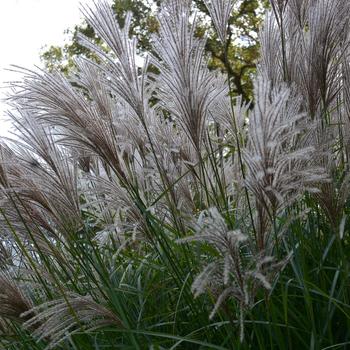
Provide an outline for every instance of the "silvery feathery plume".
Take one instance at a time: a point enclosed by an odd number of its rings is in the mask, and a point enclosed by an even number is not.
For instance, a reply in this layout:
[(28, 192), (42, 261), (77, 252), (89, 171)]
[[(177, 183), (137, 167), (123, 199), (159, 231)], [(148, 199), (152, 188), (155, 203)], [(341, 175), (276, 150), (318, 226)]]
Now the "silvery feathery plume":
[(341, 80), (341, 67), (342, 59), (348, 47), (349, 43), (345, 33), (348, 33), (350, 8), (349, 2), (338, 0), (319, 0), (321, 1), (311, 2), (308, 15), (308, 35), (304, 34), (305, 39), (303, 45), (305, 47), (304, 58), (305, 62), (301, 64), (300, 76), (298, 85), (302, 86), (304, 96), (306, 96), (309, 104), (308, 108), (311, 115), (315, 115), (320, 109), (319, 117), (324, 118), (324, 111), (333, 108), (338, 94)]
[[(56, 176), (51, 173), (49, 169), (42, 166), (34, 155), (29, 153), (24, 147), (20, 146), (18, 139), (11, 152), (0, 152), (0, 166), (3, 170), (6, 177), (6, 182), (0, 184), (0, 225), (2, 233), (9, 241), (15, 240), (13, 232), (17, 233), (28, 250), (33, 252), (35, 245), (28, 243), (35, 239), (36, 245), (47, 253), (51, 252), (47, 243), (47, 237), (53, 237), (57, 238), (57, 233), (64, 235), (66, 233), (65, 229), (79, 226), (79, 217), (74, 209), (72, 212), (71, 202), (63, 194), (64, 190), (60, 185), (55, 192), (53, 182)], [(68, 191), (69, 196), (74, 195), (74, 191)], [(3, 145), (2, 149), (9, 149), (7, 146)], [(43, 189), (46, 185), (48, 190), (44, 192)]]
[(38, 209), (48, 213), (62, 232), (66, 232), (75, 231), (81, 224), (78, 195), (77, 190), (77, 179), (76, 164), (70, 161), (62, 148), (59, 148), (52, 135), (49, 128), (45, 128), (37, 122), (35, 118), (24, 110), (19, 110), (18, 115), (10, 114), (18, 131), (17, 134), (20, 142), (12, 142), (12, 148), (16, 155), (17, 160), (17, 164), (14, 164), (20, 174), (16, 180), (13, 176), (12, 187), (24, 201), (33, 203)]
[(196, 297), (210, 290), (215, 297), (216, 302), (210, 316), (211, 319), (223, 304), (230, 298), (234, 298), (239, 303), (240, 311), (240, 323), (241, 341), (243, 338), (243, 317), (244, 309), (249, 308), (252, 304), (256, 292), (258, 288), (271, 289), (270, 272), (273, 263), (273, 259), (269, 257), (265, 257), (261, 259), (254, 257), (250, 254), (248, 236), (244, 234), (238, 229), (230, 230), (225, 221), (216, 208), (211, 208), (200, 213), (197, 224), (195, 235), (177, 241), (180, 243), (191, 242), (199, 242), (203, 244), (208, 244), (215, 249), (216, 253), (215, 257), (211, 256), (210, 262), (195, 279), (192, 285), (192, 291)]
[(283, 13), (289, 0), (271, 0), (269, 1), (273, 10), (276, 15), (276, 17), (280, 20)]
[(294, 18), (293, 19), (297, 22), (300, 27), (301, 28), (305, 28), (306, 23), (307, 21), (307, 17), (310, 4), (310, 0), (288, 0), (288, 9), (290, 9), (292, 13)]
[[(193, 168), (198, 161), (196, 150), (193, 145), (180, 128), (175, 125), (173, 121), (165, 119), (163, 114), (160, 110), (156, 110), (153, 114), (153, 121), (149, 121), (149, 131), (154, 142), (153, 148), (156, 154), (149, 153), (146, 158), (145, 167), (140, 170), (139, 178), (142, 179), (142, 172), (150, 179), (147, 191), (158, 195), (166, 190), (169, 194), (162, 204), (158, 200), (157, 205), (163, 206), (159, 214), (166, 217), (171, 215), (171, 207), (178, 212), (175, 219), (185, 214), (189, 215), (194, 210), (195, 206), (193, 202), (194, 190), (198, 185)], [(161, 174), (159, 174), (158, 165), (161, 169)]]
[(340, 160), (335, 157), (332, 150), (332, 146), (335, 138), (328, 128), (326, 132), (319, 131), (317, 137), (319, 138), (318, 142), (320, 150), (325, 149), (320, 155), (315, 162), (316, 163), (324, 167), (329, 175), (330, 181), (318, 184), (319, 191), (314, 194), (314, 197), (324, 212), (329, 221), (334, 228), (338, 227), (342, 219), (346, 205), (350, 195), (350, 174), (347, 168), (344, 172), (339, 172), (340, 164)]
[(262, 28), (260, 32), (259, 39), (261, 45), (260, 54), (260, 59), (259, 63), (258, 68), (259, 75), (265, 78), (270, 80), (273, 85), (279, 83), (283, 78), (283, 70), (282, 49), (280, 39), (280, 35), (279, 30), (276, 19), (272, 12), (268, 12), (265, 17), (264, 23)]
[[(220, 133), (218, 139), (222, 144), (231, 146), (234, 149), (236, 149), (237, 143), (236, 134), (238, 129), (242, 145), (243, 147), (247, 138), (248, 122), (250, 103), (244, 102), (242, 96), (238, 96), (232, 99), (232, 104), (229, 96), (224, 96), (215, 102), (215, 107), (211, 115), (216, 124), (217, 129)], [(237, 154), (231, 154), (232, 171), (236, 174), (230, 178), (235, 180), (231, 183), (241, 186), (241, 175), (242, 177), (241, 166)]]
[(255, 106), (249, 117), (249, 124), (247, 145), (244, 150), (243, 154), (247, 170), (245, 184), (255, 197), (257, 204), (257, 209), (260, 216), (258, 226), (262, 228), (258, 238), (260, 252), (269, 246), (269, 238), (264, 234), (266, 220), (272, 220), (275, 216), (302, 196), (305, 191), (313, 193), (318, 191), (318, 184), (328, 180), (324, 168), (313, 165), (315, 150), (313, 146), (304, 146), (302, 139), (313, 128), (312, 124), (300, 110), (301, 98), (285, 85), (271, 87), (271, 83), (259, 77), (255, 83)]
[(213, 120), (217, 122), (224, 131), (229, 133), (226, 137), (234, 138), (235, 127), (237, 127), (244, 140), (246, 133), (246, 127), (248, 115), (250, 104), (243, 101), (242, 96), (238, 96), (233, 99), (233, 103), (231, 107), (231, 100), (229, 96), (223, 96), (219, 99), (217, 99), (214, 105), (215, 107), (211, 113)]
[[(0, 317), (21, 323), (30, 317), (31, 311), (30, 311), (33, 306), (32, 302), (24, 293), (23, 289), (15, 279), (6, 272), (0, 272)], [(27, 312), (27, 317), (22, 317), (21, 315)]]
[(144, 116), (146, 107), (148, 100), (145, 85), (145, 79), (144, 70), (139, 75), (139, 69), (136, 63), (136, 49), (137, 41), (135, 37), (129, 38), (130, 27), (132, 17), (131, 13), (127, 13), (123, 28), (118, 24), (110, 4), (106, 1), (100, 1), (94, 4), (93, 9), (85, 4), (82, 11), (87, 21), (94, 29), (96, 33), (109, 47), (117, 59), (113, 59), (98, 46), (94, 44), (87, 38), (80, 34), (81, 44), (94, 52), (105, 64), (100, 65), (101, 72), (103, 72), (105, 79), (105, 83), (110, 87), (111, 91), (130, 105), (141, 120)]
[[(113, 101), (108, 89), (101, 82), (101, 73), (91, 64), (79, 59), (80, 79), (75, 78), (74, 83), (92, 91), (86, 95), (82, 89), (75, 88), (68, 79), (60, 73), (28, 72), (27, 77), (18, 87), (19, 91), (12, 99), (23, 111), (30, 111), (30, 115), (37, 123), (42, 124), (54, 133), (58, 134), (61, 142), (67, 147), (78, 148), (91, 154), (98, 156), (116, 173), (122, 178), (126, 177), (120, 165), (119, 152), (117, 141), (118, 130), (113, 123), (115, 112)], [(90, 87), (94, 83), (94, 90)]]
[(40, 340), (50, 340), (46, 349), (54, 349), (60, 343), (83, 328), (85, 333), (101, 327), (107, 326), (122, 327), (122, 323), (118, 317), (111, 311), (102, 305), (94, 301), (91, 297), (74, 294), (70, 294), (63, 298), (46, 302), (40, 305), (33, 307), (30, 311), (23, 312), (22, 317), (26, 318), (30, 317), (24, 324), (25, 328), (32, 330), (32, 334)]
[(191, 21), (189, 1), (174, 0), (176, 1), (166, 1), (162, 4), (160, 12), (157, 16), (160, 26), (158, 35), (153, 36), (153, 47), (156, 53), (151, 62), (159, 69), (160, 74), (154, 77), (156, 84), (156, 96), (164, 109), (169, 111), (182, 128), (195, 147), (199, 152), (202, 140), (205, 123), (212, 104), (219, 95), (226, 92), (224, 81), (208, 70), (205, 55), (205, 40), (195, 37), (196, 23), (196, 17)]
[[(99, 175), (101, 176), (87, 177), (92, 186), (88, 185), (84, 191), (86, 202), (84, 207), (96, 214), (97, 222), (105, 225), (104, 229), (98, 232), (96, 238), (100, 243), (107, 242), (112, 236), (121, 246), (136, 240), (140, 236), (146, 239), (147, 227), (144, 215), (133, 198), (132, 194), (118, 183), (117, 179)], [(140, 190), (139, 195), (143, 202), (147, 202)]]
[[(315, 196), (317, 200), (332, 224), (336, 226), (341, 219), (341, 214), (348, 187), (348, 176), (344, 174), (344, 182), (339, 183), (339, 170), (343, 168), (342, 161), (348, 163), (349, 157), (349, 70), (348, 66), (349, 56), (349, 37), (348, 33), (350, 8), (348, 1), (336, 0), (289, 0), (284, 13), (284, 27), (278, 26), (274, 14), (269, 13), (263, 30), (261, 34), (262, 59), (259, 69), (260, 73), (272, 81), (273, 86), (284, 80), (297, 89), (303, 100), (300, 107), (311, 118), (317, 121), (317, 129), (305, 144), (322, 150), (325, 143), (328, 150), (314, 159), (313, 166), (324, 167), (332, 181), (320, 184), (319, 191)], [(283, 52), (286, 60), (287, 80), (283, 75), (281, 62)], [(339, 144), (343, 146), (337, 156), (328, 151), (337, 148)]]
[(320, 117), (324, 118), (324, 111), (332, 107), (340, 93), (342, 60), (346, 54), (349, 43), (347, 35), (349, 26), (349, 17), (350, 9), (349, 2), (340, 0), (319, 0), (315, 1), (301, 0), (291, 0), (286, 3), (281, 14), (269, 12), (260, 35), (262, 54), (262, 60), (258, 70), (275, 84), (284, 81), (297, 86), (300, 90), (301, 95), (305, 97), (303, 107), (311, 116), (316, 118)]
[(234, 3), (232, 0), (205, 0), (204, 2), (207, 8), (221, 42), (225, 45), (227, 39), (227, 35), (229, 22)]

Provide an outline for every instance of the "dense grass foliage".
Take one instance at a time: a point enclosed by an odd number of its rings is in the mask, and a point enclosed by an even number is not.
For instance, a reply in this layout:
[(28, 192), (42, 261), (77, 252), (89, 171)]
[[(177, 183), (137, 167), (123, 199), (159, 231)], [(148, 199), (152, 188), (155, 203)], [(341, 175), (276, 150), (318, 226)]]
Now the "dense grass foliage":
[[(151, 39), (153, 53), (146, 57), (142, 69), (136, 65), (136, 40), (129, 36), (130, 16), (119, 26), (107, 1), (83, 9), (86, 19), (109, 49), (105, 50), (81, 35), (80, 42), (98, 58), (97, 63), (86, 58), (76, 59), (77, 71), (69, 78), (59, 73), (24, 71), (23, 81), (12, 84), (16, 92), (9, 101), (13, 111), (8, 113), (16, 130), (13, 139), (1, 139), (0, 149), (0, 348), (12, 350), (75, 349), (346, 349), (350, 347), (349, 274), (350, 270), (349, 213), (350, 178), (349, 165), (350, 125), (349, 4), (342, 0), (273, 0), (260, 34), (261, 56), (254, 85), (254, 100), (247, 105), (241, 97), (233, 97), (233, 77), (209, 70), (204, 39), (196, 37), (196, 16), (188, 0), (168, 0), (163, 2), (157, 18), (159, 30)], [(223, 50), (228, 47), (230, 15), (237, 4), (227, 0), (205, 0)]]

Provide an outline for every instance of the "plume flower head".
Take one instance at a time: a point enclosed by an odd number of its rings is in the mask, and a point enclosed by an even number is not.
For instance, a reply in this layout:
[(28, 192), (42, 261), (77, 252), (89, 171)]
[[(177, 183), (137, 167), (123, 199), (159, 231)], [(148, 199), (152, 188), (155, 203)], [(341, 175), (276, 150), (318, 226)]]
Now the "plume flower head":
[(30, 329), (34, 328), (33, 334), (40, 340), (45, 339), (50, 339), (46, 349), (54, 349), (59, 344), (76, 332), (81, 328), (88, 332), (100, 327), (107, 326), (121, 327), (122, 323), (116, 315), (108, 309), (92, 300), (90, 296), (83, 296), (75, 294), (71, 294), (65, 298), (62, 298), (46, 302), (40, 305), (34, 307), (30, 310), (23, 313), (21, 317), (26, 317), (32, 315), (24, 324), (25, 328)]
[[(242, 315), (245, 309), (250, 308), (255, 295), (259, 287), (267, 290), (271, 289), (271, 279), (273, 279), (274, 273), (272, 273), (275, 262), (273, 258), (268, 256), (260, 257), (253, 257), (250, 248), (249, 236), (242, 233), (240, 229), (232, 230), (229, 229), (225, 219), (219, 212), (217, 208), (213, 207), (200, 213), (196, 226), (196, 231), (195, 235), (178, 240), (179, 243), (192, 242), (198, 242), (202, 244), (209, 244), (212, 248), (216, 250), (217, 254), (209, 259), (209, 262), (196, 277), (192, 285), (192, 291), (195, 297), (197, 297), (209, 290), (215, 296), (216, 301), (209, 317), (213, 318), (220, 308), (232, 297), (238, 304), (240, 312)], [(243, 318), (240, 318), (241, 335), (242, 334), (244, 325)]]
[(27, 319), (22, 314), (28, 312), (28, 316), (33, 305), (32, 302), (25, 294), (23, 287), (11, 276), (8, 273), (2, 272), (0, 274), (0, 317), (6, 319), (15, 321), (21, 324)]
[(210, 110), (216, 98), (227, 92), (223, 78), (210, 71), (207, 66), (208, 61), (205, 56), (205, 40), (196, 37), (195, 32), (197, 20), (195, 16), (191, 20), (189, 2), (185, 1), (165, 1), (158, 16), (160, 26), (158, 35), (153, 35), (153, 47), (158, 56), (152, 56), (151, 63), (155, 65), (160, 73), (155, 79), (155, 92), (161, 106), (173, 115), (182, 127), (184, 131), (195, 147), (199, 152), (203, 139), (204, 131)]
[(234, 1), (230, 0), (205, 0), (204, 2), (208, 10), (218, 35), (218, 36), (224, 46), (226, 44), (228, 32), (229, 21), (234, 5)]
[(295, 201), (306, 191), (315, 192), (319, 183), (327, 180), (327, 173), (320, 167), (312, 167), (315, 148), (311, 145), (306, 145), (300, 141), (314, 127), (311, 121), (305, 122), (306, 114), (300, 113), (301, 99), (294, 93), (292, 89), (283, 84), (272, 88), (271, 83), (259, 77), (255, 84), (255, 95), (256, 105), (249, 117), (248, 143), (244, 153), (247, 169), (246, 185), (254, 194), (257, 199), (266, 210), (270, 211), (270, 215), (289, 206)]

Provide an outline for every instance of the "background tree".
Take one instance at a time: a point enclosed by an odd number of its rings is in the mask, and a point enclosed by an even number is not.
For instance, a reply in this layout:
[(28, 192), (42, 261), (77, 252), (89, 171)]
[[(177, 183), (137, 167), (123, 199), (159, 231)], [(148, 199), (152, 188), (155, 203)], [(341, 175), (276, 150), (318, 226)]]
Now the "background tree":
[[(208, 11), (202, 0), (194, 0), (193, 5), (200, 19), (197, 31), (197, 36), (202, 36), (209, 32), (206, 48), (211, 57), (209, 65), (211, 69), (220, 69), (229, 73), (233, 83), (233, 94), (242, 95), (244, 100), (249, 101), (252, 96), (252, 85), (251, 78), (255, 70), (259, 50), (258, 35), (259, 28), (263, 18), (264, 11), (268, 5), (268, 0), (241, 0), (236, 2), (230, 21), (231, 28), (230, 39), (226, 56), (214, 30), (211, 30), (211, 22), (208, 16)], [(151, 50), (150, 41), (151, 34), (157, 32), (158, 24), (155, 18), (155, 14), (160, 5), (161, 1), (149, 0), (114, 0), (111, 5), (118, 21), (122, 25), (127, 11), (133, 14), (130, 34), (137, 36), (139, 53), (142, 57), (143, 52)], [(66, 73), (74, 69), (74, 57), (84, 55), (91, 58), (92, 54), (78, 42), (78, 33), (80, 32), (97, 43), (101, 44), (95, 34), (93, 28), (85, 22), (75, 26), (74, 30), (67, 30), (65, 34), (73, 36), (71, 42), (63, 46), (51, 46), (42, 53), (41, 57), (47, 68), (51, 71), (57, 69)]]

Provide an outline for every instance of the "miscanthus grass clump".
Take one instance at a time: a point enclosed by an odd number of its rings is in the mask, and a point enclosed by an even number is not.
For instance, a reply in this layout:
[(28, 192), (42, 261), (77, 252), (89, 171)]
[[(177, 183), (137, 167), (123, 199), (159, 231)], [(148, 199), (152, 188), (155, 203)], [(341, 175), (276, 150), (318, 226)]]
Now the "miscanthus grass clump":
[[(137, 42), (130, 34), (131, 15), (127, 16), (122, 25), (116, 21), (109, 5), (104, 0), (82, 10), (87, 20), (103, 43), (103, 49), (82, 35), (79, 42), (94, 53), (95, 61), (80, 56), (76, 61), (76, 70), (68, 77), (56, 72), (22, 70), (24, 80), (12, 84), (16, 93), (9, 99), (15, 136), (0, 140), (0, 348), (5, 349), (329, 349), (347, 349), (350, 345), (349, 263), (350, 123), (349, 3), (342, 0), (273, 0), (260, 33), (261, 53), (254, 85), (254, 98), (249, 105), (233, 93), (231, 75), (209, 70), (204, 38), (196, 36), (197, 22), (195, 11), (190, 0), (166, 0), (157, 15), (158, 30), (151, 39), (153, 49), (144, 58), (143, 68), (137, 65)], [(227, 55), (231, 11), (239, 4), (228, 0), (205, 0), (205, 4), (223, 51)]]

